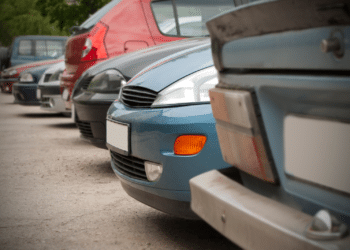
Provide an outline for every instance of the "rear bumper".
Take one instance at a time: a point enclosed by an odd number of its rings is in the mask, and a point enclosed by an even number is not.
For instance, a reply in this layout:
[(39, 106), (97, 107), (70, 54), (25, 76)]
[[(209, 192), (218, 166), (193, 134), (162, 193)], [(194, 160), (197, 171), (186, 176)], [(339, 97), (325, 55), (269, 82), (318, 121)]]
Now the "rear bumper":
[(191, 194), (191, 209), (213, 227), (222, 234), (238, 245), (245, 249), (349, 249), (350, 243), (350, 237), (348, 236), (342, 239), (330, 241), (318, 241), (309, 239), (305, 237), (305, 230), (312, 220), (312, 216), (268, 198), (253, 192), (222, 174), (215, 170), (213, 170), (195, 177), (190, 180)]

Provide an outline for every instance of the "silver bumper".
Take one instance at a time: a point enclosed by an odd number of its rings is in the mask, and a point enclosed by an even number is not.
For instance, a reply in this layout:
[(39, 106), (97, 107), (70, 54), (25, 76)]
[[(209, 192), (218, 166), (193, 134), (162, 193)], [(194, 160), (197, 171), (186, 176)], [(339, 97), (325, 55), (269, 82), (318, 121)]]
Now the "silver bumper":
[(340, 240), (328, 241), (317, 241), (306, 238), (304, 234), (307, 227), (311, 222), (313, 217), (300, 211), (268, 198), (251, 191), (238, 183), (228, 178), (216, 170), (213, 170), (195, 177), (190, 180), (191, 195), (191, 207), (193, 211), (223, 235), (238, 245), (245, 249), (267, 249), (271, 250), (276, 249), (350, 249), (350, 237), (348, 236)]

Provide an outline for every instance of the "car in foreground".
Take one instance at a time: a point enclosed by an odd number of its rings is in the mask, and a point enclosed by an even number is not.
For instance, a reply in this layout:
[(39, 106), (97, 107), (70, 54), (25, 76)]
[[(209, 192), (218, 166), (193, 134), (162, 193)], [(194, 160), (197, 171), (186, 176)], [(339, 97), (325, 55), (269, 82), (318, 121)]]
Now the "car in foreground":
[[(350, 243), (349, 229), (350, 221), (350, 157), (350, 56), (350, 16), (345, 10), (349, 8), (349, 2), (345, 1), (273, 1), (252, 4), (215, 18), (207, 23), (211, 36), (215, 66), (219, 72), (219, 84), (209, 92), (223, 159), (233, 167), (219, 171), (213, 170), (190, 179), (193, 211), (217, 230), (243, 249), (349, 249)], [(240, 179), (230, 176), (231, 171), (239, 171)]]
[(32, 67), (22, 72), (19, 76), (19, 81), (14, 84), (13, 85), (12, 93), (14, 97), (14, 103), (26, 105), (40, 105), (40, 101), (37, 97), (37, 93), (38, 83), (45, 71), (53, 65), (59, 63), (63, 62), (63, 55), (59, 60), (55, 60), (43, 61), (47, 63), (40, 66)]
[(67, 116), (71, 116), (70, 112), (67, 112), (61, 95), (60, 82), (60, 77), (65, 68), (65, 64), (63, 60), (62, 62), (56, 64), (47, 69), (43, 74), (38, 83), (37, 91), (36, 96), (40, 101), (40, 108), (45, 111), (61, 113)]
[(164, 212), (181, 217), (192, 219), (199, 218), (190, 210), (190, 200), (189, 179), (214, 167), (218, 169), (228, 167), (221, 157), (211, 109), (209, 102), (208, 89), (213, 87), (217, 82), (217, 74), (214, 68), (209, 44), (204, 44), (168, 56), (150, 65), (135, 76), (121, 89), (118, 101), (114, 102), (108, 110), (106, 125), (107, 133), (106, 138), (111, 157), (111, 164), (124, 189), (130, 196), (147, 205)]
[(76, 84), (72, 96), (74, 106), (76, 123), (80, 131), (81, 137), (89, 141), (94, 145), (98, 147), (107, 149), (106, 144), (106, 118), (107, 112), (112, 103), (118, 98), (120, 88), (140, 71), (156, 61), (180, 51), (203, 44), (209, 44), (209, 38), (190, 38), (173, 42), (158, 45), (148, 48), (136, 51), (107, 60), (92, 67), (85, 71)]

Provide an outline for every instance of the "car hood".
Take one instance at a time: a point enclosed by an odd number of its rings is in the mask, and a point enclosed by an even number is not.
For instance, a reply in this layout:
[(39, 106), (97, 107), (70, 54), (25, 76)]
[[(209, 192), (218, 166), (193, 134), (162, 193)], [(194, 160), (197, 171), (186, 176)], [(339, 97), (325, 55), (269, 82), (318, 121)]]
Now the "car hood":
[(127, 86), (141, 86), (152, 90), (156, 92), (159, 92), (170, 85), (179, 80), (193, 73), (208, 67), (213, 66), (213, 63), (210, 44), (205, 44), (180, 52), (164, 58), (150, 65), (146, 68), (140, 72), (133, 78), (128, 82)]
[(52, 74), (56, 72), (58, 70), (64, 70), (65, 66), (65, 62), (63, 61), (52, 65), (50, 65), (50, 66), (45, 72), (45, 74)]
[(134, 76), (143, 69), (154, 62), (171, 54), (204, 44), (209, 45), (211, 40), (208, 38), (190, 38), (162, 44), (154, 46), (115, 57), (100, 63), (90, 68), (86, 71), (86, 75), (93, 76), (104, 71), (108, 69), (116, 69), (123, 74), (124, 77), (128, 80)]
[(9, 72), (13, 70), (17, 70), (18, 73), (20, 73), (25, 70), (35, 67), (44, 65), (48, 65), (61, 62), (65, 59), (56, 59), (54, 60), (47, 60), (30, 63), (17, 65), (6, 69), (3, 72), (4, 77), (6, 74), (7, 76), (7, 72)]

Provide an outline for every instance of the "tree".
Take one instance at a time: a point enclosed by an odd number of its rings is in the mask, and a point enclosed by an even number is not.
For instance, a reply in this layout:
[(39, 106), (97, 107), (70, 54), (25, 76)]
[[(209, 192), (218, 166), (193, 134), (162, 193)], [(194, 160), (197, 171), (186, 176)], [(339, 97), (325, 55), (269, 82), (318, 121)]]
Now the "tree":
[(38, 11), (44, 16), (49, 17), (51, 23), (57, 22), (58, 26), (61, 31), (68, 31), (70, 27), (74, 26), (79, 25), (83, 22), (92, 14), (109, 2), (111, 0), (76, 0), (76, 4), (68, 5), (65, 0), (38, 0), (35, 5)]
[(50, 22), (50, 18), (42, 16), (40, 12), (35, 8), (35, 1), (29, 0), (3, 0), (0, 4), (0, 44), (4, 46), (9, 46), (11, 43), (13, 38), (20, 35), (68, 35), (69, 33), (65, 31), (60, 30), (57, 25), (57, 22)]

